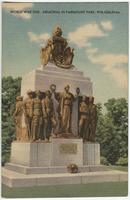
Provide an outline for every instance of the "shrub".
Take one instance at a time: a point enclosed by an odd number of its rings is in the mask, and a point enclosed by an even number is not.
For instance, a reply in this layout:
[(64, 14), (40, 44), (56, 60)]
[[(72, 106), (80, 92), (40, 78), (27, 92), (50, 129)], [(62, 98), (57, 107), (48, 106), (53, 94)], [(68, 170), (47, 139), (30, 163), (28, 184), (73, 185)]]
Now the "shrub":
[(106, 158), (102, 156), (100, 159), (100, 163), (103, 165), (109, 165), (109, 163)]
[(116, 165), (127, 166), (128, 164), (128, 157), (120, 157), (116, 163)]

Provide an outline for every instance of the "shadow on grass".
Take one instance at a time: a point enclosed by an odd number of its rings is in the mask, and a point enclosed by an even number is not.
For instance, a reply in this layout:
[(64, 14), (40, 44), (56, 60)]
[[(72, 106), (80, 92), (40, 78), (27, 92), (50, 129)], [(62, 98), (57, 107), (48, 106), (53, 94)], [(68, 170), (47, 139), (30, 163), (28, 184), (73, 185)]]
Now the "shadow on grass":
[(128, 192), (128, 183), (126, 182), (111, 182), (107, 183), (97, 183), (74, 185), (70, 185), (50, 186), (38, 187), (18, 188), (10, 188), (4, 185), (2, 187), (2, 197), (11, 198), (26, 198), (50, 197), (99, 197), (106, 196), (104, 197), (117, 196), (127, 196)]

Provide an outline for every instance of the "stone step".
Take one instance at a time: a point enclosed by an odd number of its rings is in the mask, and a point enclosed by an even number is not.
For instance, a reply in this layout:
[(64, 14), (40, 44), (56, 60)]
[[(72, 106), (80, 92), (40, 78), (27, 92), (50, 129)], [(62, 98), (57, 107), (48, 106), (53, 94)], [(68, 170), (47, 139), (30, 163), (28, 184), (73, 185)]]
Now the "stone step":
[(54, 68), (54, 70), (52, 67), (49, 67), (45, 68), (43, 69), (45, 70), (37, 69), (36, 68), (37, 72), (42, 73), (46, 72), (51, 73), (56, 73), (69, 75), (68, 74), (71, 76), (73, 75), (74, 76), (80, 76), (78, 77), (84, 76), (84, 73), (80, 71), (75, 70), (77, 71), (73, 70), (73, 71), (62, 70), (58, 70)]
[(76, 80), (78, 79), (78, 81), (86, 81), (90, 82), (90, 78), (88, 77), (83, 76), (85, 75), (78, 74), (74, 74), (74, 71), (71, 75), (70, 71), (69, 73), (63, 73), (59, 72), (55, 71), (57, 72), (53, 71), (53, 72), (48, 70), (44, 70), (42, 74), (40, 70), (37, 70), (37, 74), (40, 76), (46, 76), (56, 78), (54, 77), (59, 77), (59, 75), (61, 79), (62, 78), (66, 77), (67, 79)]
[[(46, 174), (63, 173), (68, 173), (67, 168), (67, 166), (58, 166), (42, 167), (30, 167), (22, 165), (19, 165), (11, 163), (6, 163), (5, 165), (5, 169), (11, 170), (19, 173), (26, 174)], [(81, 172), (86, 172), (103, 171), (107, 171), (108, 169), (108, 167), (107, 166), (99, 165), (91, 165), (87, 166), (79, 166), (78, 168), (80, 173)]]
[(76, 67), (75, 66), (71, 68), (68, 70), (69, 69), (60, 68), (55, 65), (51, 63), (49, 63), (45, 66), (44, 67), (42, 70), (40, 66), (39, 70), (42, 71), (43, 71), (47, 70), (52, 72), (55, 71), (53, 72), (57, 71), (55, 72), (70, 74), (70, 73), (74, 75), (78, 75), (82, 76), (83, 74), (83, 72), (81, 71)]
[(9, 187), (24, 187), (43, 186), (53, 185), (78, 184), (83, 184), (101, 182), (114, 182), (127, 181), (128, 179), (128, 173), (114, 170), (112, 171), (106, 171), (88, 172), (84, 172), (73, 174), (69, 173), (49, 174), (27, 174), (29, 175), (22, 174), (3, 168), (2, 171), (2, 182)]

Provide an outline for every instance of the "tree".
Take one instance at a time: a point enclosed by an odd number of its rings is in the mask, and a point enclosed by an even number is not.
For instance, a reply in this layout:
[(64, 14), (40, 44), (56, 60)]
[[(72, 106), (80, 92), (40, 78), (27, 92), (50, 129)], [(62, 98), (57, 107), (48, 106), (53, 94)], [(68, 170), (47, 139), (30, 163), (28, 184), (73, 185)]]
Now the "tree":
[(15, 106), (16, 96), (20, 95), (21, 79), (22, 78), (17, 78), (15, 79), (10, 76), (8, 77), (3, 77), (2, 80), (2, 163), (4, 166), (4, 163), (8, 161), (10, 152), (10, 146), (13, 139), (15, 135), (15, 130), (14, 123), (12, 117), (13, 111), (14, 113)]
[(107, 103), (104, 104), (107, 110), (107, 112), (103, 115), (99, 109), (98, 114), (97, 133), (97, 140), (101, 145), (101, 155), (107, 158), (108, 162), (112, 164), (115, 164), (121, 156), (122, 157), (127, 157), (128, 155), (128, 104), (125, 98), (116, 99), (112, 98), (114, 99), (109, 99)]

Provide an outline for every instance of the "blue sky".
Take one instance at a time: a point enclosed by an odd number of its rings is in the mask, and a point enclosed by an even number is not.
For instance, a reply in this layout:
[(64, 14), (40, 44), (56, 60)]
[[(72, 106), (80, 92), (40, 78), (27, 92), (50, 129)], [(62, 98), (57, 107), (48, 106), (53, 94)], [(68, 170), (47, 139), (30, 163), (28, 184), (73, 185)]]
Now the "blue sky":
[[(128, 3), (122, 3), (116, 2), (118, 3), (20, 3), (13, 3), (3, 4), (2, 27), (2, 36), (3, 50), (2, 54), (3, 76), (7, 76), (10, 75), (14, 77), (22, 76), (40, 65), (39, 53), (41, 44), (47, 39), (56, 25), (60, 25), (63, 30), (63, 36), (69, 40), (69, 45), (75, 49), (74, 65), (84, 72), (85, 75), (90, 77), (93, 83), (93, 93), (97, 102), (105, 102), (110, 98), (118, 98), (123, 97), (127, 98), (127, 92), (128, 52)], [(87, 12), (94, 11), (94, 13), (78, 14), (44, 14), (41, 12), (46, 10), (49, 11), (53, 10), (58, 11), (89, 11)], [(22, 10), (40, 11), (40, 14), (33, 13), (29, 14), (25, 13), (19, 14), (11, 14), (10, 10)], [(107, 14), (103, 11), (118, 11), (118, 13)], [(97, 11), (102, 11), (105, 13), (97, 13)]]

